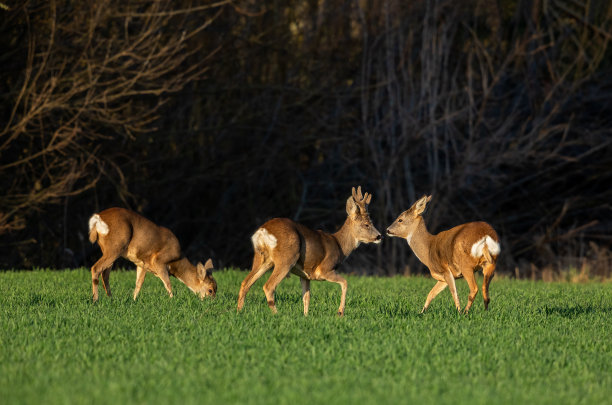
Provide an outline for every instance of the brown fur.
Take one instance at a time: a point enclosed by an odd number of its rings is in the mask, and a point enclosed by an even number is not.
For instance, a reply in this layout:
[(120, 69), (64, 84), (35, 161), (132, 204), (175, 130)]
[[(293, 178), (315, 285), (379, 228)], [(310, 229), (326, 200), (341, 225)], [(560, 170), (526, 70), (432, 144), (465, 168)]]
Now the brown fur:
[(202, 298), (206, 296), (214, 296), (216, 292), (216, 282), (212, 276), (212, 262), (209, 258), (205, 266), (200, 263), (195, 267), (182, 255), (180, 245), (174, 234), (168, 229), (157, 225), (135, 212), (121, 208), (110, 208), (98, 214), (101, 220), (108, 226), (109, 232), (105, 235), (99, 233), (95, 225), (90, 229), (89, 238), (92, 243), (97, 241), (102, 251), (102, 257), (91, 267), (92, 279), (93, 301), (98, 301), (98, 279), (102, 273), (104, 286), (107, 295), (111, 296), (109, 280), (110, 269), (117, 258), (123, 257), (129, 260), (137, 266), (137, 277), (133, 298), (136, 299), (145, 277), (146, 271), (151, 272), (161, 279), (169, 295), (173, 297), (169, 276), (173, 275), (187, 285), (191, 290)]
[(407, 238), (410, 246), (415, 254), (428, 268), (432, 276), (438, 283), (433, 287), (428, 296), (422, 312), (426, 310), (431, 302), (444, 288), (449, 287), (458, 310), (461, 309), (454, 279), (465, 277), (470, 289), (468, 301), (464, 311), (467, 313), (471, 307), (478, 290), (473, 272), (482, 269), (484, 274), (483, 289), (484, 308), (488, 310), (489, 298), (489, 285), (494, 273), (497, 257), (490, 252), (485, 243), (482, 257), (476, 258), (471, 255), (472, 246), (487, 235), (499, 244), (499, 237), (493, 228), (485, 222), (472, 222), (460, 225), (435, 235), (430, 234), (427, 230), (422, 214), (432, 197), (422, 197), (408, 210), (402, 213), (387, 230), (387, 234), (394, 237)]
[[(252, 269), (242, 283), (240, 288), (237, 308), (239, 312), (244, 306), (245, 296), (255, 281), (270, 269), (275, 268), (263, 288), (270, 308), (275, 314), (277, 311), (274, 299), (274, 292), (279, 283), (291, 272), (299, 276), (301, 280), (304, 309), (304, 315), (308, 314), (310, 298), (310, 280), (325, 280), (338, 283), (342, 290), (341, 301), (338, 313), (341, 317), (344, 313), (347, 283), (343, 277), (336, 273), (335, 268), (361, 243), (380, 242), (381, 236), (372, 223), (366, 208), (372, 199), (368, 193), (362, 196), (360, 186), (357, 193), (353, 187), (353, 194), (347, 201), (347, 218), (341, 229), (333, 235), (319, 230), (315, 231), (286, 218), (275, 218), (263, 224), (254, 235), (254, 255)], [(276, 240), (276, 246), (266, 243), (258, 244), (257, 234), (264, 231)]]

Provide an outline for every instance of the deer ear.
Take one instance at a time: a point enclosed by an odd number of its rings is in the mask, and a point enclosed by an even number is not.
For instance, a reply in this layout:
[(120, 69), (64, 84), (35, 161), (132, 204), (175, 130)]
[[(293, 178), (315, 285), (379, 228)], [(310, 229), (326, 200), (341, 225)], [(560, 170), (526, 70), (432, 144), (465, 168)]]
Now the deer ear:
[(204, 265), (205, 273), (207, 276), (211, 276), (212, 275), (213, 267), (214, 269), (213, 263), (211, 258), (209, 258)]
[(198, 262), (197, 265), (197, 269), (196, 274), (198, 278), (198, 279), (203, 280), (205, 279), (206, 270), (201, 262)]
[(349, 216), (353, 217), (357, 215), (359, 211), (358, 205), (356, 203), (353, 197), (352, 196), (347, 199), (346, 206), (346, 211)]
[(210, 260), (209, 258), (204, 266), (201, 262), (198, 262), (197, 267), (197, 277), (201, 280), (205, 280), (206, 276), (210, 276), (212, 273), (213, 266), (211, 258)]
[(423, 196), (422, 198), (417, 201), (414, 205), (414, 210), (416, 215), (421, 215), (425, 210), (427, 203), (431, 200), (432, 196)]

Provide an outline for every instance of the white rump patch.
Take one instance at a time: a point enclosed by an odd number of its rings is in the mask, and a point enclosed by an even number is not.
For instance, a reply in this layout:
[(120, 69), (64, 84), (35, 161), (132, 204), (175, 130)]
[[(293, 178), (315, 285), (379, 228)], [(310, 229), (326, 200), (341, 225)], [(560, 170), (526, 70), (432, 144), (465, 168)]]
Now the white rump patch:
[(108, 225), (104, 222), (98, 214), (94, 214), (89, 220), (89, 228), (90, 232), (95, 226), (97, 232), (102, 235), (106, 235), (109, 233), (109, 229)]
[(471, 255), (476, 258), (479, 258), (483, 256), (483, 249), (485, 245), (486, 245), (490, 254), (494, 256), (498, 255), (500, 251), (500, 247), (499, 243), (494, 240), (488, 235), (482, 238), (478, 241), (472, 245), (471, 251)]
[(253, 246), (257, 249), (260, 249), (264, 247), (274, 248), (277, 244), (277, 238), (269, 232), (264, 228), (259, 228), (254, 234), (251, 239), (252, 239)]

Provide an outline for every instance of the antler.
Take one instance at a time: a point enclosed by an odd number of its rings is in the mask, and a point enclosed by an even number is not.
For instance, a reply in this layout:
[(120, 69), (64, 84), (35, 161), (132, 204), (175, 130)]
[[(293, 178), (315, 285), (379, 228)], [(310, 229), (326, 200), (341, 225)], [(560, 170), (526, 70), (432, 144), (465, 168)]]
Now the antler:
[(355, 202), (360, 208), (363, 213), (367, 213), (367, 208), (371, 200), (372, 196), (372, 195), (366, 192), (363, 196), (360, 188), (362, 187), (358, 185), (357, 192), (353, 186), (352, 191), (352, 195)]

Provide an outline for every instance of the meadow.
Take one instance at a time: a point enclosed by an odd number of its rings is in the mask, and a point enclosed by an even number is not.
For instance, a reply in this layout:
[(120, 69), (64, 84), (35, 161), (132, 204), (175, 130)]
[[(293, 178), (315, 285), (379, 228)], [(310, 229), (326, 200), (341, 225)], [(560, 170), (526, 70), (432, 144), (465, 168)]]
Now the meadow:
[[(485, 313), (480, 292), (469, 316), (456, 314), (448, 290), (441, 293), (424, 316), (418, 314), (434, 281), (429, 277), (387, 278), (348, 276), (349, 286), (345, 318), (335, 316), (341, 294), (337, 284), (313, 282), (309, 317), (303, 317), (300, 284), (295, 275), (283, 281), (277, 291), (278, 315), (271, 315), (261, 288), (267, 277), (258, 281), (248, 294), (244, 312), (236, 314), (237, 291), (246, 271), (228, 270), (214, 273), (219, 285), (217, 299), (201, 301), (176, 279), (171, 280), (176, 297), (169, 299), (160, 281), (149, 273), (136, 303), (131, 299), (135, 271), (112, 271), (112, 300), (103, 294), (96, 306), (91, 303), (90, 273), (87, 269), (59, 271), (0, 272), (0, 397), (5, 404), (108, 403), (260, 404), (345, 403), (515, 403), (607, 403), (612, 395), (612, 285), (608, 283), (546, 283), (495, 278), (491, 285), (491, 309)], [(468, 290), (465, 281), (459, 280), (458, 285), (462, 306), (466, 302)]]

